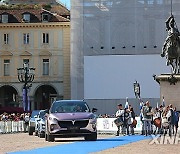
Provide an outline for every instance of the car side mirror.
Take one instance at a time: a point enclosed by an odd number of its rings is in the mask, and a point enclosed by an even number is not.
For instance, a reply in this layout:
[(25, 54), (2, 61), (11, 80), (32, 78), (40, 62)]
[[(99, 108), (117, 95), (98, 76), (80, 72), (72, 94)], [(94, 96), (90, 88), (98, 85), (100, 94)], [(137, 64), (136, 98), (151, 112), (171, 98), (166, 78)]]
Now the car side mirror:
[(49, 115), (49, 109), (45, 109), (45, 113), (48, 113)]
[(94, 108), (92, 109), (92, 113), (98, 112), (96, 111), (99, 109)]
[(47, 118), (49, 113), (46, 113), (44, 116), (45, 120)]

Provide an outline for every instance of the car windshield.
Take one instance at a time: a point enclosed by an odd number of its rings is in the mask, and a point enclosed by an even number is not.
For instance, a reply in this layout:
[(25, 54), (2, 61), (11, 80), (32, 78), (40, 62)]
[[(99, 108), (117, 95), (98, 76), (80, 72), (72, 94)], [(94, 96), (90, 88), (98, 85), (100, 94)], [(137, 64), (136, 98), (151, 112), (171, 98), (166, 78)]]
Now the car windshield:
[(45, 111), (40, 111), (39, 114), (39, 118), (43, 118), (46, 113)]
[(34, 110), (31, 115), (31, 117), (35, 117), (34, 116), (39, 114), (39, 110)]
[(90, 110), (87, 104), (85, 103), (87, 102), (79, 102), (75, 101), (75, 102), (70, 101), (72, 102), (63, 101), (65, 102), (61, 101), (59, 102), (55, 102), (52, 107), (51, 109), (51, 113), (65, 113), (80, 112), (90, 112)]

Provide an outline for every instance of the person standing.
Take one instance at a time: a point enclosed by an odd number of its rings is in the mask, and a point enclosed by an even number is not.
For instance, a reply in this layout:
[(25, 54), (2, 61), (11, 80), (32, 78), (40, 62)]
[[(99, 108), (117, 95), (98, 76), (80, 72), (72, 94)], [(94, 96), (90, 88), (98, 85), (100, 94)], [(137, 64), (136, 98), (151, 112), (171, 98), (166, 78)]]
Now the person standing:
[(156, 121), (160, 120), (158, 121), (162, 120), (160, 118), (160, 113), (158, 108), (156, 107), (154, 112), (153, 119), (153, 123), (155, 127), (155, 129), (153, 133), (155, 136), (157, 132), (158, 134), (160, 131), (160, 127), (157, 123)]
[(169, 136), (173, 135), (171, 134), (173, 133), (174, 135), (174, 126), (175, 124), (174, 111), (171, 103), (169, 106), (169, 111), (168, 111), (166, 116), (169, 122)]
[(133, 123), (135, 119), (135, 113), (133, 107), (131, 107), (130, 110), (130, 115), (132, 122), (131, 120), (130, 130), (132, 135), (134, 135), (134, 129), (136, 125), (133, 125)]
[(140, 114), (140, 120), (142, 124), (142, 130), (141, 135), (145, 135), (145, 131), (144, 120), (144, 115), (143, 115), (146, 105), (146, 103), (143, 103), (141, 107)]
[(30, 117), (29, 113), (25, 113), (24, 120), (24, 132), (27, 132), (29, 124)]
[[(120, 105), (119, 103), (118, 108), (118, 109), (116, 113), (116, 117), (119, 118), (120, 118), (121, 121), (124, 121), (124, 110), (121, 103)], [(117, 125), (118, 129), (116, 136), (119, 136), (120, 131), (120, 127), (121, 127), (121, 132), (123, 132), (123, 125), (121, 126), (118, 126)]]
[[(175, 134), (177, 134), (178, 127), (179, 117), (179, 112), (176, 111), (176, 107), (174, 107), (174, 112), (175, 126)], [(174, 128), (173, 127), (173, 129), (174, 129)]]
[(171, 113), (170, 111), (169, 113), (169, 106), (165, 107), (164, 108), (162, 114), (162, 122), (163, 134), (166, 135), (169, 128), (169, 124), (170, 125), (168, 120)]
[(131, 123), (130, 110), (127, 108), (125, 108), (124, 117), (124, 126), (123, 131), (124, 129), (124, 134), (122, 135), (127, 135), (125, 134), (129, 135), (129, 127)]
[(146, 105), (143, 110), (143, 116), (144, 120), (143, 118), (144, 122), (145, 134), (145, 136), (150, 135), (151, 135), (152, 131), (152, 123), (151, 125), (152, 119), (152, 113), (153, 115), (152, 111), (152, 107), (150, 106), (150, 102), (148, 101), (147, 100)]
[(159, 109), (158, 113), (159, 111), (159, 117), (161, 122), (159, 123), (161, 124), (159, 130), (159, 132), (157, 133), (162, 134), (163, 134), (162, 120), (162, 115), (163, 117), (162, 113), (163, 115), (163, 105), (160, 105)]

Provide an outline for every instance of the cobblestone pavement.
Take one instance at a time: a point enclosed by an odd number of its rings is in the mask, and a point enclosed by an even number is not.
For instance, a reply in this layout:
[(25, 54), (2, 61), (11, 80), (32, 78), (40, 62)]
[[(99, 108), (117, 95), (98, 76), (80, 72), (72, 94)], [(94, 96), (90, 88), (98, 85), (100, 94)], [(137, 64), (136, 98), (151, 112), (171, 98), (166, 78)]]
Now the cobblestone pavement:
[[(4, 154), (8, 152), (27, 150), (43, 147), (57, 145), (70, 143), (78, 141), (82, 141), (85, 139), (83, 138), (60, 138), (62, 139), (57, 138), (55, 142), (46, 142), (44, 138), (39, 138), (35, 136), (30, 136), (26, 133), (20, 133), (18, 134), (0, 134), (0, 154)], [(124, 154), (180, 154), (180, 140), (178, 144), (167, 144), (159, 145), (161, 144), (156, 144), (150, 145), (149, 143), (153, 140), (144, 140), (142, 141), (141, 141), (125, 145), (118, 147), (113, 148), (95, 153), (93, 154), (119, 154), (117, 153)], [(113, 135), (98, 135), (99, 140), (100, 139), (105, 138), (110, 138), (115, 136)]]
[[(102, 151), (94, 153), (91, 154), (180, 154), (180, 139), (178, 144), (170, 144), (169, 142), (166, 144), (160, 144), (160, 140), (158, 139), (159, 144), (156, 144), (157, 142), (155, 144), (154, 140), (150, 139), (151, 140), (144, 140), (137, 142), (132, 143), (117, 147)], [(151, 144), (152, 143), (154, 144)]]
[[(28, 150), (42, 147), (49, 146), (64, 144), (71, 143), (77, 141), (82, 141), (85, 139), (83, 138), (58, 138), (57, 137), (56, 142), (46, 142), (44, 138), (40, 138), (36, 136), (30, 136), (26, 133), (18, 133), (16, 134), (0, 134), (0, 154), (4, 154), (8, 152), (13, 152), (17, 151)], [(98, 135), (98, 138), (106, 138), (113, 137), (115, 136), (109, 135)]]

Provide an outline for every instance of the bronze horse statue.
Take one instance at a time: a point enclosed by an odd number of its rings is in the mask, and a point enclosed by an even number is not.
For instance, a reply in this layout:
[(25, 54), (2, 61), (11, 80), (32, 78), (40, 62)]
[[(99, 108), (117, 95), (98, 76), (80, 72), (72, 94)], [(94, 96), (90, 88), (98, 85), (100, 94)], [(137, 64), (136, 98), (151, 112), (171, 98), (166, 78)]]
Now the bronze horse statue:
[(171, 65), (172, 69), (172, 73), (175, 74), (176, 74), (180, 73), (180, 38), (180, 34), (178, 30), (177, 26), (175, 26), (175, 22), (174, 17), (172, 14), (166, 21), (166, 30), (168, 31), (168, 35), (163, 46), (162, 53), (161, 52), (161, 57), (166, 57), (167, 61), (167, 66)]

